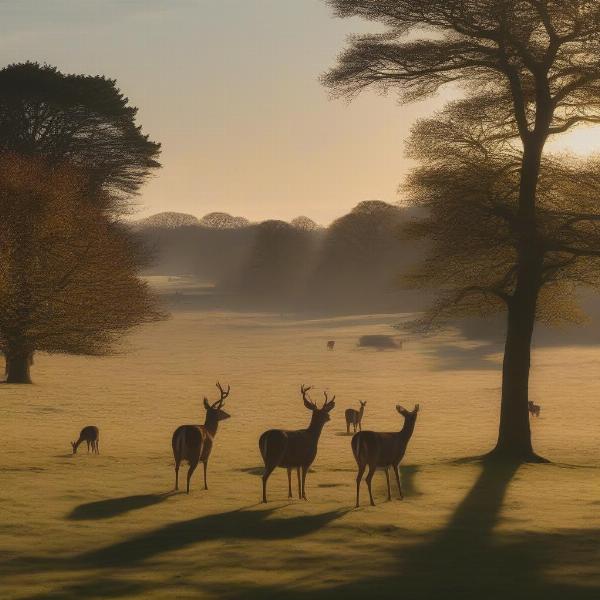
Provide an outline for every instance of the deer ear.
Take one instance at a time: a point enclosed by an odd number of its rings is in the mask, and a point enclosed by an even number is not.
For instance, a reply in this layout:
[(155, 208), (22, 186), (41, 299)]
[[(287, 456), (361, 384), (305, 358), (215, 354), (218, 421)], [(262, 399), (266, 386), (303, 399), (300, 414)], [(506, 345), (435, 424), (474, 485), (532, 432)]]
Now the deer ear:
[(415, 414), (419, 412), (419, 404), (416, 404), (413, 411)]
[(207, 411), (210, 407), (210, 405), (207, 398), (205, 396), (204, 399), (204, 406)]
[(397, 412), (404, 416), (406, 416), (405, 415), (407, 411), (400, 405), (396, 405), (396, 408)]

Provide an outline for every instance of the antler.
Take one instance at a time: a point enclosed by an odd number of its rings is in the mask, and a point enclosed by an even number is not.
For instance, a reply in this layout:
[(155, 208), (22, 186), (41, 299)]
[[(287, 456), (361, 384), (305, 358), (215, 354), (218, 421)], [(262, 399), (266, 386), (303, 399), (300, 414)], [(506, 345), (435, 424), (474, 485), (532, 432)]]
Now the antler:
[(324, 393), (325, 401), (323, 407), (324, 408), (329, 404), (334, 402), (336, 396), (334, 395), (332, 399), (330, 400), (329, 401), (327, 393), (325, 390)]
[(213, 404), (213, 408), (221, 408), (223, 404), (225, 399), (229, 396), (230, 390), (230, 385), (227, 386), (226, 392), (218, 381), (216, 385), (220, 393), (220, 398)]
[(308, 397), (308, 393), (312, 388), (312, 386), (306, 386), (302, 383), (300, 390), (305, 404), (309, 404), (314, 406), (314, 404), (310, 398)]

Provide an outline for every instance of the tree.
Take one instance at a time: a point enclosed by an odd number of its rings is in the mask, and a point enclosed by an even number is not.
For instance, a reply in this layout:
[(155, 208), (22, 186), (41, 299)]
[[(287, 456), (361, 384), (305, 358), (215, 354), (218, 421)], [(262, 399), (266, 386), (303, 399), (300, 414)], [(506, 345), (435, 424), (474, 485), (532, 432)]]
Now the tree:
[(110, 202), (115, 209), (136, 192), (152, 171), (160, 166), (157, 160), (161, 145), (151, 141), (135, 123), (137, 108), (129, 106), (128, 100), (118, 89), (114, 80), (99, 76), (65, 75), (53, 67), (28, 62), (10, 65), (0, 71), (0, 151), (44, 158), (50, 164), (69, 163), (86, 172), (86, 198), (96, 202)]
[[(540, 186), (545, 145), (551, 136), (562, 133), (581, 123), (599, 123), (600, 116), (600, 4), (589, 0), (387, 0), (328, 0), (340, 17), (358, 16), (383, 24), (388, 29), (383, 34), (355, 36), (337, 64), (323, 79), (337, 93), (351, 97), (365, 88), (375, 86), (382, 90), (399, 89), (401, 101), (423, 99), (449, 83), (462, 85), (468, 101), (463, 107), (464, 114), (474, 117), (470, 122), (475, 128), (481, 114), (495, 131), (496, 140), (514, 141), (518, 152), (515, 179), (516, 208), (511, 218), (512, 247), (514, 263), (510, 292), (504, 299), (507, 310), (507, 331), (504, 357), (499, 435), (492, 457), (521, 461), (537, 459), (532, 447), (527, 406), (532, 335), (542, 287), (546, 276), (548, 252), (580, 257), (595, 255), (599, 250), (586, 244), (571, 246), (567, 238), (550, 241), (546, 238), (544, 209), (540, 201)], [(593, 228), (597, 217), (592, 213), (573, 216), (575, 221), (564, 227)]]
[(4, 154), (0, 156), (0, 305), (0, 350), (6, 357), (8, 383), (30, 383), (29, 369), (34, 351), (88, 355), (105, 355), (111, 352), (120, 336), (132, 327), (163, 318), (145, 283), (136, 277), (142, 256), (120, 224), (106, 218), (102, 211), (86, 198), (87, 181), (70, 166), (51, 166), (41, 159)]
[(283, 307), (293, 307), (298, 305), (304, 296), (308, 274), (312, 266), (318, 232), (298, 229), (283, 221), (275, 220), (268, 220), (259, 224), (256, 229), (252, 247), (240, 273), (239, 291), (254, 303), (279, 309)]
[(308, 299), (311, 304), (320, 308), (350, 311), (363, 310), (390, 310), (399, 303), (397, 287), (395, 281), (399, 264), (408, 263), (412, 254), (412, 248), (400, 237), (399, 232), (406, 219), (405, 209), (380, 201), (364, 201), (355, 206), (351, 212), (335, 220), (326, 231), (310, 287), (319, 291)]

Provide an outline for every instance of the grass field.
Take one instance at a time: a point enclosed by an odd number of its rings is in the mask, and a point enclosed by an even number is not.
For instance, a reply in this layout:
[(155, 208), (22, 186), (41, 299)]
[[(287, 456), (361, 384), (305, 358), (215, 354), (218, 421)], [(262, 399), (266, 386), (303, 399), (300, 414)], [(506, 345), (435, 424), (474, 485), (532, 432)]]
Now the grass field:
[[(484, 467), (468, 459), (489, 449), (495, 438), (498, 415), (500, 346), (465, 341), (455, 335), (406, 342), (402, 350), (381, 352), (355, 347), (359, 335), (389, 333), (397, 317), (380, 316), (297, 321), (279, 316), (207, 312), (178, 312), (169, 321), (144, 328), (128, 339), (128, 352), (110, 359), (36, 356), (33, 386), (0, 386), (0, 598), (262, 598), (266, 597), (477, 598), (600, 598), (600, 347), (542, 347), (534, 353), (533, 398), (542, 405), (542, 416), (532, 422), (536, 449), (555, 463), (511, 469)], [(390, 431), (402, 425), (394, 404), (422, 407), (402, 471), (406, 500), (386, 502), (384, 475), (375, 476), (376, 508), (364, 506), (353, 509), (355, 468), (342, 412), (361, 400), (368, 400), (363, 427)], [(336, 407), (322, 435), (318, 455), (307, 482), (308, 501), (288, 501), (285, 471), (278, 470), (270, 480), (270, 504), (259, 505), (261, 462), (257, 446), (259, 433), (270, 427), (301, 428), (309, 421), (298, 390), (301, 383), (316, 385), (315, 400), (325, 388), (337, 395)], [(209, 468), (209, 491), (202, 490), (200, 469), (194, 477), (191, 494), (174, 493), (170, 437), (177, 424), (203, 422), (202, 395), (216, 398), (216, 379), (232, 387), (226, 410), (233, 415), (219, 430)], [(69, 443), (87, 423), (100, 427), (100, 455), (71, 454)], [(324, 349), (327, 339), (338, 341), (334, 352)]]

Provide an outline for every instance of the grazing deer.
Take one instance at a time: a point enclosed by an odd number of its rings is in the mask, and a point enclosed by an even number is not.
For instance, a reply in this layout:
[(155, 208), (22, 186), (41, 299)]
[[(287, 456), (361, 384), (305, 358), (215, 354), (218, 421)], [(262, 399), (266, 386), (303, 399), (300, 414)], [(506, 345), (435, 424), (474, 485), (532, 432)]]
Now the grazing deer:
[(91, 444), (92, 452), (93, 453), (99, 454), (99, 431), (98, 427), (94, 426), (85, 426), (81, 431), (79, 435), (79, 439), (75, 442), (71, 442), (72, 450), (73, 454), (76, 454), (78, 446), (83, 442), (87, 442), (87, 449), (89, 454)]
[(381, 433), (370, 431), (362, 431), (354, 435), (351, 442), (352, 451), (358, 466), (358, 472), (356, 480), (356, 507), (359, 507), (359, 490), (362, 477), (367, 465), (369, 469), (366, 479), (371, 505), (375, 505), (373, 499), (371, 487), (371, 482), (377, 467), (381, 467), (385, 469), (388, 493), (388, 500), (391, 500), (390, 480), (388, 471), (389, 467), (393, 467), (399, 491), (400, 498), (403, 499), (399, 473), (399, 464), (404, 456), (408, 443), (413, 433), (419, 409), (418, 403), (411, 412), (398, 405), (396, 409), (404, 418), (404, 425), (401, 431), (392, 433)]
[(327, 342), (327, 347), (329, 350), (333, 350), (336, 342), (333, 340), (331, 340)]
[(537, 404), (536, 405), (533, 401), (529, 401), (528, 403), (528, 407), (529, 413), (533, 416), (539, 417), (540, 416), (541, 406)]
[(350, 408), (345, 410), (345, 416), (347, 428), (347, 433), (350, 434), (350, 425), (353, 425), (354, 433), (356, 433), (358, 427), (361, 432), (362, 428), (361, 424), (365, 406), (367, 402), (360, 401), (360, 408), (358, 411), (354, 409)]
[(221, 397), (211, 405), (204, 396), (204, 406), (206, 410), (206, 416), (204, 425), (183, 425), (177, 428), (172, 437), (172, 446), (175, 463), (175, 490), (179, 490), (178, 479), (180, 463), (184, 460), (188, 460), (189, 466), (187, 474), (187, 493), (189, 494), (191, 477), (199, 462), (203, 462), (204, 470), (204, 489), (208, 489), (207, 484), (207, 466), (218, 427), (220, 421), (230, 418), (229, 414), (222, 409), (225, 401), (231, 391), (229, 385), (225, 391), (218, 381), (216, 385)]
[(317, 446), (322, 429), (326, 422), (330, 420), (329, 412), (335, 407), (335, 396), (330, 400), (324, 391), (325, 401), (323, 407), (319, 409), (308, 396), (308, 391), (313, 388), (301, 385), (301, 393), (305, 407), (312, 412), (311, 420), (307, 429), (291, 431), (278, 429), (268, 430), (261, 435), (259, 441), (259, 447), (265, 467), (262, 479), (263, 502), (267, 503), (266, 492), (266, 486), (268, 478), (276, 467), (286, 468), (288, 477), (288, 497), (292, 497), (291, 484), (291, 470), (296, 468), (298, 479), (298, 489), (299, 497), (307, 500), (305, 489), (306, 475), (317, 454)]

